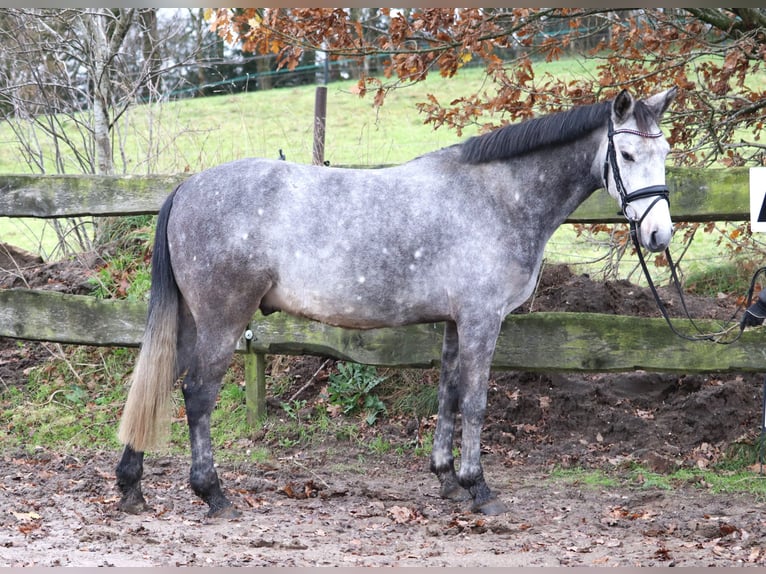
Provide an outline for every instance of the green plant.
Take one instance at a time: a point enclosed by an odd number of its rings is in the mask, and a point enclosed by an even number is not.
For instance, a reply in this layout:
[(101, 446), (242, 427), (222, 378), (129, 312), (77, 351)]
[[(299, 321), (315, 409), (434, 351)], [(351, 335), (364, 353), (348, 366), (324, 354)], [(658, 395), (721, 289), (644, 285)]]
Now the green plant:
[(306, 400), (300, 400), (296, 399), (288, 402), (281, 402), (280, 405), (290, 419), (297, 421), (299, 420), (299, 412), (306, 406), (307, 402)]
[(390, 442), (380, 435), (376, 435), (367, 445), (369, 450), (377, 454), (383, 454), (387, 453), (392, 450), (393, 446)]
[(366, 413), (365, 421), (372, 426), (377, 420), (378, 416), (387, 412), (384, 404), (380, 398), (370, 392), (387, 378), (378, 375), (376, 367), (348, 362), (337, 363), (338, 372), (331, 374), (329, 378), (328, 391), (329, 402), (340, 407), (344, 414), (352, 414), (362, 411)]
[(334, 435), (336, 440), (340, 442), (353, 442), (357, 441), (359, 437), (360, 431), (356, 425), (343, 425), (335, 429)]
[(0, 388), (0, 426), (3, 430), (3, 445), (33, 449), (38, 446), (62, 448), (100, 445), (106, 448), (119, 448), (115, 432), (126, 392), (124, 381), (132, 363), (133, 350), (111, 350), (77, 347), (73, 349), (50, 345), (51, 359), (30, 369), (26, 384), (21, 388)]
[(392, 411), (398, 413), (413, 415), (417, 418), (426, 418), (436, 414), (438, 411), (438, 389), (437, 385), (430, 382), (410, 381), (405, 377), (397, 387), (397, 395), (393, 400), (392, 407)]
[(618, 480), (599, 470), (588, 470), (580, 468), (569, 468), (571, 469), (556, 468), (551, 473), (550, 477), (556, 480), (560, 480), (570, 484), (582, 485), (591, 488), (608, 488), (618, 486)]
[(268, 448), (262, 447), (256, 447), (258, 448), (249, 449), (245, 452), (249, 457), (250, 462), (259, 463), (263, 464), (271, 461), (272, 457), (271, 453)]
[(433, 431), (428, 431), (423, 434), (420, 441), (415, 444), (414, 453), (417, 457), (430, 456), (433, 448)]
[(296, 439), (289, 437), (281, 437), (278, 441), (278, 445), (280, 448), (287, 449), (294, 447), (298, 445), (300, 441)]
[(94, 296), (104, 299), (115, 298), (137, 301), (146, 299), (151, 285), (151, 252), (149, 247), (154, 221), (153, 216), (131, 216), (133, 217), (111, 218), (108, 225), (104, 224), (101, 229), (102, 251), (103, 264), (89, 280)]
[[(703, 265), (693, 269), (687, 274), (686, 285), (690, 292), (700, 295), (714, 297), (720, 293), (729, 294), (745, 295), (749, 289), (751, 276), (754, 269), (753, 261), (739, 260), (725, 261), (718, 264)], [(754, 297), (759, 293), (756, 289)]]
[(613, 473), (606, 469), (587, 469), (583, 468), (555, 469), (551, 472), (550, 479), (591, 488), (601, 489), (614, 487), (624, 483), (644, 489), (672, 490), (684, 485), (707, 489), (714, 493), (747, 492), (754, 496), (754, 501), (763, 501), (766, 497), (766, 478), (745, 468), (734, 470), (723, 470), (719, 468), (702, 469), (696, 468), (682, 468), (668, 474), (657, 473), (638, 464), (630, 464), (626, 472)]

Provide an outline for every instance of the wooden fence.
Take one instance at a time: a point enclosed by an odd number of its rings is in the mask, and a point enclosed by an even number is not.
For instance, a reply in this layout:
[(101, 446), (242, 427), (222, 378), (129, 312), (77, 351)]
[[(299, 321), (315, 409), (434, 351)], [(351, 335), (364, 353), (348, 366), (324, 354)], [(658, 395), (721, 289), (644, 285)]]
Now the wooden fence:
[[(504, 324), (493, 361), (494, 369), (560, 372), (610, 372), (640, 370), (672, 372), (757, 372), (765, 370), (766, 354), (762, 331), (749, 331), (734, 345), (686, 341), (673, 334), (662, 319), (588, 313), (543, 312), (508, 316)], [(264, 317), (258, 313), (238, 344), (238, 351), (245, 353), (248, 403), (248, 415), (251, 421), (265, 414), (264, 354), (314, 354), (379, 366), (402, 367), (430, 367), (439, 364), (443, 326), (436, 324), (369, 330), (340, 329), (278, 313)], [(9, 175), (0, 177), (0, 216), (43, 218), (155, 214), (170, 191), (188, 176), (113, 176)], [(74, 344), (109, 346), (138, 346), (142, 337), (146, 312), (146, 304), (34, 290), (16, 289), (0, 291), (0, 336)], [(696, 170), (669, 168), (667, 178), (674, 221), (740, 221), (749, 219), (749, 178), (748, 169)], [(570, 217), (569, 223), (620, 222), (613, 199), (599, 190)], [(720, 325), (700, 319), (700, 328), (716, 332)]]

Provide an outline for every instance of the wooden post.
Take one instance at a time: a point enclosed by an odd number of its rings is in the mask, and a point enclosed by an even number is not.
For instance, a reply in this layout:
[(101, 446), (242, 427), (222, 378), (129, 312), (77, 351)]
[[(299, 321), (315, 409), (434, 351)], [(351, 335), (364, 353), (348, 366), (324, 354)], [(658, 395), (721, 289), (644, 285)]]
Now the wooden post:
[(265, 370), (265, 356), (263, 353), (253, 352), (251, 345), (253, 334), (249, 324), (245, 333), (246, 349), (244, 360), (246, 391), (246, 403), (247, 421), (249, 425), (254, 426), (256, 425), (267, 416), (266, 405)]
[(314, 126), (313, 159), (313, 165), (324, 165), (325, 136), (326, 116), (327, 86), (319, 86), (316, 88), (315, 99)]

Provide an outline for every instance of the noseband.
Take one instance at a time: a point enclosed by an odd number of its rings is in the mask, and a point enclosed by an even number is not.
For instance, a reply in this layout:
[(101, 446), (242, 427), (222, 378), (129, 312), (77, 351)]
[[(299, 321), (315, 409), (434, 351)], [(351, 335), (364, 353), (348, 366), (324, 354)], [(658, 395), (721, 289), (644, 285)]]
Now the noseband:
[[(622, 180), (616, 158), (616, 150), (613, 139), (614, 135), (623, 133), (635, 135), (641, 137), (655, 139), (663, 136), (662, 132), (650, 133), (629, 129), (623, 129), (615, 130), (610, 116), (608, 124), (608, 145), (603, 172), (604, 186), (608, 191), (608, 179), (610, 167), (612, 169), (616, 187), (620, 198), (621, 212), (630, 222), (631, 231), (633, 235), (656, 203), (664, 199), (669, 203), (669, 193), (666, 185), (656, 185), (644, 187), (630, 193), (626, 190)], [(654, 200), (639, 218), (631, 217), (628, 213), (629, 204), (633, 201), (654, 196)]]

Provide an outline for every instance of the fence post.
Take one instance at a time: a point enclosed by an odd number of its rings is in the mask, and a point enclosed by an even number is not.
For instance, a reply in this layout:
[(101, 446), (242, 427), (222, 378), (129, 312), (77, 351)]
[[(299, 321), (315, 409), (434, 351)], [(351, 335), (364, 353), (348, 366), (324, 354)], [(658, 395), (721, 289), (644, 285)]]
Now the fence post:
[(315, 94), (314, 129), (313, 156), (313, 165), (324, 165), (325, 136), (326, 116), (327, 90), (327, 86), (317, 86)]
[(249, 425), (254, 426), (266, 417), (265, 357), (263, 353), (253, 352), (251, 344), (253, 334), (249, 324), (245, 333), (246, 349), (244, 360), (247, 421)]

